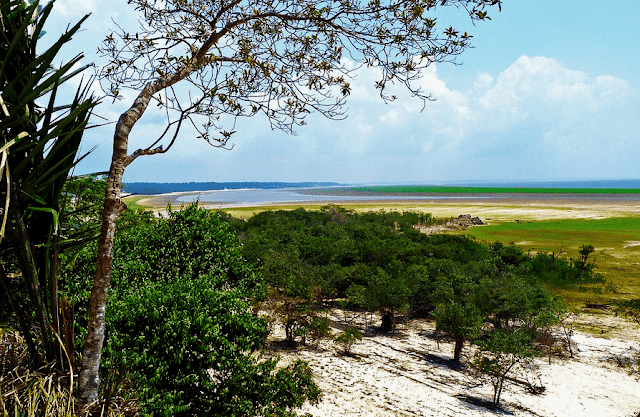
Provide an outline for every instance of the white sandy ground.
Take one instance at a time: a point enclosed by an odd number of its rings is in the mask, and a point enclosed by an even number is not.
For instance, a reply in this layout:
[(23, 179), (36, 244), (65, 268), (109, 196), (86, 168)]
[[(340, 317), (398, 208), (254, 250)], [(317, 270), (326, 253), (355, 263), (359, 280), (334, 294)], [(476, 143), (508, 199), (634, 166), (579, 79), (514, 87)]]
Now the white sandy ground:
[[(314, 379), (325, 394), (318, 406), (306, 405), (302, 411), (316, 417), (339, 416), (491, 416), (499, 415), (561, 417), (635, 417), (640, 411), (640, 382), (615, 363), (615, 357), (628, 357), (640, 348), (637, 337), (640, 329), (634, 329), (633, 340), (608, 339), (590, 336), (584, 333), (574, 333), (573, 339), (579, 352), (573, 358), (553, 356), (550, 364), (548, 356), (536, 359), (538, 378), (529, 379), (545, 386), (545, 392), (537, 395), (527, 392), (522, 385), (508, 384), (502, 394), (502, 410), (492, 411), (485, 407), (471, 403), (464, 397), (490, 401), (493, 393), (491, 384), (481, 386), (465, 371), (453, 370), (442, 363), (451, 358), (453, 347), (451, 342), (435, 339), (433, 322), (426, 320), (412, 320), (401, 326), (394, 335), (386, 336), (371, 332), (353, 347), (353, 356), (341, 356), (339, 348), (329, 341), (323, 341), (315, 348), (309, 346), (291, 350), (283, 349), (278, 351), (285, 363), (299, 357), (308, 362), (314, 373)], [(282, 329), (276, 329), (272, 337), (279, 341), (283, 338)], [(607, 318), (608, 325), (620, 319)], [(470, 355), (472, 349), (465, 345), (466, 354)], [(336, 320), (340, 313), (334, 311)]]

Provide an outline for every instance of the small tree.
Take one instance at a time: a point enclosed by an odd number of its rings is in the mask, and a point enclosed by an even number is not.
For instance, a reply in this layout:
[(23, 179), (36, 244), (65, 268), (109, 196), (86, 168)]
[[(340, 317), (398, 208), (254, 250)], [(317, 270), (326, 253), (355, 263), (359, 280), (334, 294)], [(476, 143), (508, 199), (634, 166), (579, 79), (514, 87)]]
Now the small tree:
[[(381, 68), (381, 76), (376, 85), (383, 99), (388, 101), (397, 98), (388, 92), (388, 86), (395, 83), (405, 86), (415, 95), (426, 99), (430, 97), (413, 83), (422, 70), (433, 63), (452, 60), (469, 46), (471, 36), (451, 28), (440, 30), (431, 14), (439, 7), (448, 5), (459, 7), (475, 21), (489, 19), (487, 8), (501, 4), (501, 0), (373, 0), (363, 3), (346, 0), (327, 1), (253, 0), (172, 0), (161, 2), (146, 0), (129, 0), (144, 17), (139, 32), (112, 34), (106, 39), (103, 52), (111, 61), (100, 74), (106, 89), (115, 99), (121, 97), (120, 89), (131, 88), (139, 92), (132, 105), (119, 119), (115, 129), (112, 163), (109, 171), (97, 260), (97, 269), (90, 302), (88, 335), (85, 345), (78, 393), (80, 407), (98, 396), (98, 371), (105, 331), (104, 316), (110, 280), (113, 243), (117, 218), (127, 208), (120, 198), (122, 177), (127, 166), (140, 156), (166, 152), (173, 145), (185, 123), (198, 128), (201, 137), (214, 146), (226, 147), (238, 118), (264, 114), (274, 128), (290, 132), (294, 126), (303, 124), (306, 116), (313, 110), (336, 120), (343, 116), (342, 106), (350, 93), (348, 57), (362, 65)], [(129, 135), (152, 101), (167, 109), (168, 119), (164, 134), (146, 146), (129, 154)], [(196, 121), (197, 115), (205, 118), (201, 129)], [(161, 142), (165, 135), (169, 137), (165, 147)], [(231, 123), (225, 131), (222, 121)], [(177, 91), (179, 82), (185, 86)], [(210, 135), (212, 129), (220, 134)]]
[(362, 339), (362, 334), (359, 329), (353, 326), (349, 326), (343, 333), (336, 337), (335, 341), (340, 344), (343, 348), (343, 353), (347, 355), (351, 353), (351, 349), (354, 344), (358, 341)]
[(508, 332), (499, 330), (490, 334), (487, 339), (478, 343), (480, 348), (476, 353), (470, 365), (477, 378), (483, 381), (487, 380), (492, 384), (494, 391), (492, 401), (495, 407), (499, 406), (502, 392), (509, 375), (519, 368), (525, 372), (531, 368), (532, 358), (539, 354), (531, 345), (531, 336), (525, 331)]
[(467, 305), (453, 302), (446, 304), (441, 304), (436, 307), (434, 314), (438, 329), (445, 331), (453, 336), (454, 340), (454, 352), (453, 361), (459, 364), (461, 357), (465, 341), (478, 335), (482, 329), (483, 318), (475, 305)]
[(448, 277), (442, 277), (436, 281), (433, 297), (438, 303), (433, 313), (438, 329), (445, 331), (452, 335), (455, 343), (453, 361), (459, 363), (465, 341), (476, 336), (480, 333), (484, 319), (481, 310), (477, 307), (474, 293), (477, 286), (469, 276), (458, 274), (453, 274)]
[(589, 263), (589, 258), (595, 250), (594, 245), (582, 245), (582, 246), (579, 252), (581, 256), (579, 260), (575, 262), (578, 270), (578, 275), (581, 276), (584, 274), (588, 274), (589, 279), (595, 266), (593, 263)]

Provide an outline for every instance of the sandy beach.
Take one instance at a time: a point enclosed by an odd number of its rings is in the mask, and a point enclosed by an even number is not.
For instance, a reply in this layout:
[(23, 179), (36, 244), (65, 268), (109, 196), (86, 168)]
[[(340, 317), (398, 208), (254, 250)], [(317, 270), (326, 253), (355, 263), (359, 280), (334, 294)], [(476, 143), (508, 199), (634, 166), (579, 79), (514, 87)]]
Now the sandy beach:
[[(395, 210), (425, 212), (431, 213), (434, 217), (454, 217), (464, 213), (479, 217), (484, 221), (511, 221), (515, 219), (531, 220), (578, 218), (602, 218), (640, 215), (640, 195), (607, 195), (601, 196), (581, 195), (534, 194), (471, 195), (422, 195), (418, 198), (389, 200), (373, 197), (366, 200), (340, 200), (333, 203), (360, 211)], [(286, 202), (263, 204), (248, 204), (240, 206), (236, 204), (212, 203), (201, 201), (199, 206), (211, 209), (223, 209), (227, 211), (249, 207), (276, 207), (285, 209), (302, 206), (309, 207), (320, 207), (331, 203), (330, 201)], [(175, 208), (186, 204), (179, 198), (192, 195), (196, 193), (172, 193), (149, 196), (143, 196), (135, 202), (139, 205), (157, 211), (164, 211), (169, 204)], [(361, 196), (354, 193), (354, 197)]]
[[(517, 374), (518, 379), (526, 378), (545, 389), (541, 393), (533, 394), (519, 384), (509, 383), (503, 392), (500, 409), (492, 409), (490, 405), (493, 389), (491, 385), (480, 385), (466, 368), (454, 369), (447, 364), (453, 353), (452, 341), (436, 337), (434, 322), (422, 319), (409, 321), (400, 327), (395, 334), (385, 335), (370, 331), (352, 348), (353, 356), (342, 355), (340, 348), (330, 341), (321, 341), (317, 346), (275, 351), (287, 363), (298, 357), (308, 362), (314, 373), (314, 378), (325, 394), (318, 406), (306, 405), (303, 412), (315, 417), (348, 416), (491, 416), (500, 415), (548, 417), (635, 417), (640, 411), (640, 381), (618, 365), (618, 359), (630, 357), (640, 349), (637, 330), (628, 338), (631, 324), (620, 319), (608, 317), (595, 324), (610, 328), (606, 338), (576, 331), (572, 337), (576, 354), (571, 359), (565, 351), (562, 356), (542, 357), (535, 359), (535, 368), (527, 375)], [(341, 312), (334, 310), (331, 315), (336, 333), (341, 326)], [(283, 331), (280, 327), (272, 335), (272, 340), (283, 340)], [(466, 356), (472, 355), (473, 349), (466, 346)], [(578, 320), (594, 320), (588, 316), (578, 316)], [(556, 336), (561, 337), (561, 329), (556, 329)]]

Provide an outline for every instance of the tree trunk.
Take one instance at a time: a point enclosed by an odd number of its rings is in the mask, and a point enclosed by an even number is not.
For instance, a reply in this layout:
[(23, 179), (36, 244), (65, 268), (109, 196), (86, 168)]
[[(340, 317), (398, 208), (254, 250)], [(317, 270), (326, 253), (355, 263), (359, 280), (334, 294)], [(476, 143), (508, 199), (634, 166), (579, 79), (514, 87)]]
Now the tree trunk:
[(126, 204), (120, 198), (123, 174), (126, 168), (139, 154), (128, 155), (128, 140), (131, 129), (142, 116), (154, 94), (180, 80), (176, 79), (166, 80), (160, 79), (151, 82), (146, 86), (129, 109), (121, 115), (115, 129), (112, 160), (106, 187), (101, 231), (98, 245), (96, 273), (93, 284), (89, 302), (88, 321), (88, 332), (83, 351), (81, 368), (78, 383), (78, 410), (82, 409), (97, 399), (99, 384), (99, 368), (105, 333), (105, 317), (107, 297), (110, 284), (114, 241), (117, 219), (126, 208)]
[(457, 363), (460, 363), (461, 353), (462, 352), (465, 339), (464, 337), (460, 336), (456, 336), (455, 339), (454, 354), (453, 361)]
[(127, 156), (128, 138), (128, 128), (123, 135), (125, 113), (121, 117), (116, 128), (112, 162), (107, 182), (101, 231), (98, 246), (96, 275), (93, 284), (89, 302), (88, 321), (88, 331), (82, 358), (82, 365), (79, 377), (78, 393), (79, 407), (82, 408), (97, 399), (99, 383), (99, 366), (104, 339), (106, 306), (108, 290), (110, 285), (114, 239), (117, 219), (126, 208), (120, 197), (122, 178), (125, 167), (124, 162)]
[(383, 333), (387, 333), (394, 332), (395, 330), (395, 324), (394, 311), (390, 310), (383, 313), (381, 321), (381, 326), (380, 328)]

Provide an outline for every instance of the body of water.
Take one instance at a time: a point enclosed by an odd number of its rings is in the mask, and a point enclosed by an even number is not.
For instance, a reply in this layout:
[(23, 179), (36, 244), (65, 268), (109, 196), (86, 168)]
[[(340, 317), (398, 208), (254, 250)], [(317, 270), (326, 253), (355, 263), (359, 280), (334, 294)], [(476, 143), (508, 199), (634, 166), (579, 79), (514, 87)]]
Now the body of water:
[(216, 190), (191, 194), (179, 197), (178, 201), (186, 203), (197, 201), (210, 204), (217, 204), (224, 206), (263, 205), (285, 203), (325, 202), (358, 201), (387, 200), (423, 200), (426, 198), (433, 199), (456, 198), (476, 198), (472, 196), (433, 196), (425, 197), (424, 195), (408, 196), (380, 195), (359, 195), (337, 194), (329, 193), (325, 194), (313, 193), (306, 193), (311, 189), (229, 189), (227, 190)]
[(196, 192), (180, 196), (177, 200), (184, 203), (190, 203), (196, 201), (222, 207), (267, 205), (272, 204), (322, 202), (333, 203), (360, 201), (419, 201), (453, 199), (467, 200), (474, 199), (497, 200), (510, 198), (523, 200), (532, 199), (540, 200), (545, 199), (550, 200), (551, 204), (553, 200), (562, 200), (582, 199), (606, 201), (627, 201), (640, 203), (640, 194), (500, 194), (495, 193), (477, 194), (427, 194), (403, 195), (364, 193), (346, 191), (341, 187), (320, 189), (308, 188), (270, 189), (231, 189)]

